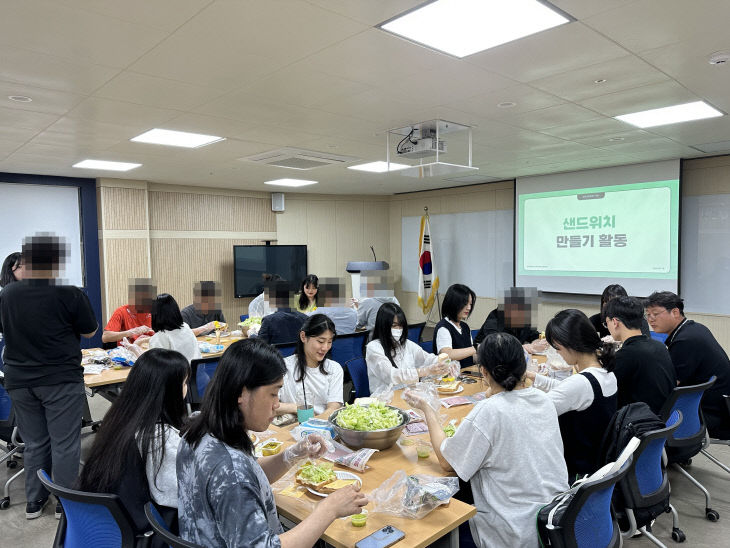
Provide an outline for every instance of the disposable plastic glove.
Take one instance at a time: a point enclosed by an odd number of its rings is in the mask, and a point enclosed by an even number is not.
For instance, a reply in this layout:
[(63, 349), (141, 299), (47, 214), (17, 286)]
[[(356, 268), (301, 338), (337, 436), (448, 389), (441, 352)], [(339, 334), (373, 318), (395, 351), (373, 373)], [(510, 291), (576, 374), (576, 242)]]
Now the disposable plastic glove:
[(310, 434), (286, 449), (283, 454), (283, 460), (288, 466), (292, 466), (296, 462), (306, 458), (315, 459), (320, 457), (329, 450), (329, 446), (333, 448), (323, 437), (318, 434)]
[(418, 369), (419, 377), (438, 377), (446, 375), (450, 369), (450, 363), (443, 361), (441, 361), (434, 364), (427, 366), (422, 367)]

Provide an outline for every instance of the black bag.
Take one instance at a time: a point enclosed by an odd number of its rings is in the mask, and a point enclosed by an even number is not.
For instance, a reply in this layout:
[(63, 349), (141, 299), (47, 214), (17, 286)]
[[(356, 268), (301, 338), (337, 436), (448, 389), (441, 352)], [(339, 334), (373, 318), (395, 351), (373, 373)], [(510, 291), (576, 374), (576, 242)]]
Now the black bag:
[(540, 546), (544, 548), (550, 547), (557, 548), (562, 548), (563, 543), (559, 540), (562, 536), (554, 533), (551, 539), (550, 531), (557, 532), (564, 527), (563, 520), (564, 514), (574, 497), (579, 487), (582, 480), (579, 480), (567, 491), (556, 496), (551, 502), (544, 506), (538, 511), (537, 518), (537, 529)]
[[(615, 461), (618, 456), (633, 436), (641, 440), (644, 433), (666, 428), (662, 420), (643, 402), (636, 402), (623, 407), (615, 413), (607, 428), (599, 454), (601, 459), (600, 465)], [(669, 509), (669, 494), (665, 499), (651, 506), (633, 509), (638, 528), (648, 524), (659, 515)], [(621, 489), (614, 489), (612, 500), (612, 505), (617, 519), (622, 530), (627, 530), (629, 526), (625, 510), (627, 506)]]

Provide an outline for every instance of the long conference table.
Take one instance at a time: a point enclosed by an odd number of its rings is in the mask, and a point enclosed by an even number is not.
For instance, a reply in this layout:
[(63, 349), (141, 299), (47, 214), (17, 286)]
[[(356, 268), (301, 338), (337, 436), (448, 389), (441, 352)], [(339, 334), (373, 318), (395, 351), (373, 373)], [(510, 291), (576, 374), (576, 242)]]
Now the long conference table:
[[(458, 527), (476, 514), (476, 510), (473, 506), (452, 498), (448, 504), (438, 507), (421, 520), (415, 520), (382, 513), (369, 513), (365, 527), (354, 527), (348, 519), (337, 519), (325, 532), (322, 538), (329, 544), (338, 548), (350, 548), (358, 541), (387, 525), (391, 525), (403, 531), (406, 536), (397, 546), (418, 548), (432, 545), (458, 547)], [(362, 489), (367, 495), (400, 469), (409, 474), (425, 474), (435, 476), (454, 476), (443, 472), (433, 451), (428, 458), (418, 458), (415, 444), (406, 447), (397, 443), (389, 449), (377, 452), (369, 459), (367, 468), (362, 472), (356, 472), (363, 482)], [(279, 515), (293, 523), (299, 523), (308, 516), (312, 505), (322, 499), (308, 493), (303, 496), (309, 502), (276, 493), (276, 502)], [(106, 370), (98, 375), (85, 375), (85, 384), (92, 394), (100, 391), (119, 390), (129, 374), (130, 367), (119, 370)], [(258, 434), (262, 440), (274, 437), (288, 445), (294, 442), (288, 431), (295, 426), (281, 427), (270, 425), (268, 435)], [(469, 404), (440, 409), (441, 413), (447, 416), (447, 421), (453, 419), (462, 420), (475, 405)], [(457, 395), (466, 396), (485, 390), (480, 381), (470, 384), (461, 384), (465, 389)], [(410, 407), (402, 400), (402, 391), (396, 391), (392, 404), (405, 410)], [(427, 433), (407, 437), (413, 440), (430, 439)], [(227, 348), (235, 340), (222, 337), (220, 343)], [(337, 465), (336, 470), (351, 470)], [(372, 509), (372, 502), (365, 508)], [(222, 355), (219, 353), (205, 356)]]

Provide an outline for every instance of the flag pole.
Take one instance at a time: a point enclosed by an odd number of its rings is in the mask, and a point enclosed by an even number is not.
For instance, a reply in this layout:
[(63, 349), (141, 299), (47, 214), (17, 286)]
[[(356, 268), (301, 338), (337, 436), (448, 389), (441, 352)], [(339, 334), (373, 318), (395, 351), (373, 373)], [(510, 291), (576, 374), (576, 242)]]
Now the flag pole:
[[(435, 296), (438, 312), (438, 317), (435, 323), (437, 323), (441, 318), (441, 312), (439, 296), (439, 290), (437, 287)], [(430, 225), (430, 217), (429, 210), (428, 206), (424, 206), (424, 214)], [(426, 319), (427, 325), (430, 320), (431, 322), (431, 315), (433, 311), (433, 307), (432, 306)]]

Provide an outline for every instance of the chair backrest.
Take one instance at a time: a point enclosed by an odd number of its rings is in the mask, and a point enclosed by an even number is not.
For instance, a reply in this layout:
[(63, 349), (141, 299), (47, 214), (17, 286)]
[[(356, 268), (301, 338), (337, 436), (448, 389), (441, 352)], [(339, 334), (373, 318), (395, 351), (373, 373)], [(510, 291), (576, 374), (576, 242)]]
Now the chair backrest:
[(170, 532), (167, 524), (158, 511), (152, 502), (147, 502), (144, 507), (146, 517), (155, 534), (165, 541), (171, 548), (203, 548), (199, 545), (185, 540), (177, 536)]
[(355, 386), (356, 397), (366, 397), (370, 396), (370, 391), (366, 360), (362, 357), (358, 357), (350, 360), (345, 363)]
[(628, 472), (620, 482), (620, 489), (627, 507), (634, 509), (649, 507), (669, 497), (669, 484), (666, 472), (662, 464), (662, 455), (665, 443), (680, 426), (683, 419), (681, 412), (677, 410), (669, 417), (664, 428), (644, 433), (640, 439), (640, 443), (633, 454), (633, 464)]
[(191, 361), (191, 375), (188, 381), (188, 392), (191, 404), (199, 404), (202, 400), (207, 386), (212, 378), (221, 356), (198, 359)]
[(621, 469), (597, 480), (584, 482), (579, 488), (565, 512), (563, 522), (565, 535), (562, 540), (567, 548), (606, 548), (620, 545), (621, 539), (620, 532), (611, 511), (611, 501), (614, 487), (628, 472), (633, 461), (631, 456)]
[(664, 343), (669, 335), (666, 333), (659, 333), (652, 331), (650, 331), (650, 337), (654, 339)]
[(331, 359), (343, 365), (349, 361), (363, 356), (363, 348), (369, 334), (368, 330), (337, 336), (334, 341), (330, 353)]
[(429, 353), (434, 353), (433, 342), (434, 341), (424, 341), (420, 343), (420, 345), (423, 350)]
[(243, 322), (250, 317), (249, 316), (248, 314), (241, 314), (240, 317), (240, 322)]
[(412, 325), (408, 325), (408, 339), (418, 344), (421, 340), (421, 336), (425, 326), (427, 322), (420, 322)]
[(682, 422), (667, 441), (667, 445), (671, 447), (679, 447), (696, 444), (704, 440), (706, 431), (704, 419), (700, 405), (701, 398), (706, 390), (714, 384), (717, 377), (713, 376), (709, 381), (698, 385), (675, 387), (660, 413), (660, 418), (666, 422), (676, 410), (682, 413)]
[(272, 345), (279, 351), (283, 358), (285, 358), (294, 354), (296, 347), (296, 343), (279, 343)]
[(132, 521), (117, 495), (98, 493), (89, 493), (62, 487), (55, 484), (44, 470), (38, 470), (38, 477), (48, 491), (57, 497), (61, 503), (64, 511), (64, 519), (58, 527), (65, 526), (62, 539), (58, 539), (65, 548), (80, 548), (91, 546), (98, 548), (133, 548), (135, 544), (135, 536)]

